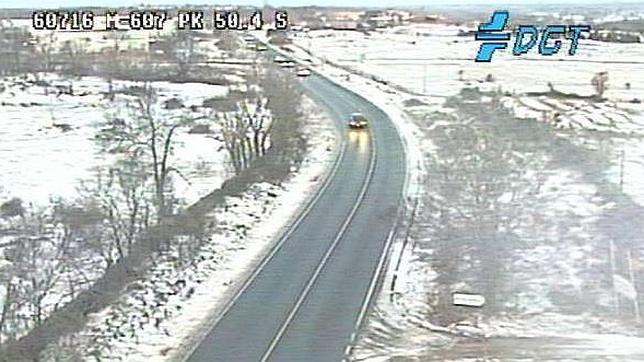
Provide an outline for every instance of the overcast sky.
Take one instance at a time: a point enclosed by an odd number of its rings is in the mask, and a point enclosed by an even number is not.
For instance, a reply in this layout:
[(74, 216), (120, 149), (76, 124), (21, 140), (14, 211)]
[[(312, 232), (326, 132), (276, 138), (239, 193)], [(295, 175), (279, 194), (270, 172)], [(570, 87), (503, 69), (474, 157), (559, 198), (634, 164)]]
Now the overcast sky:
[[(307, 5), (330, 6), (416, 6), (451, 4), (477, 4), (493, 6), (497, 4), (528, 4), (533, 3), (540, 4), (549, 3), (576, 4), (601, 3), (615, 4), (615, 1), (601, 0), (489, 0), (467, 0), (463, 1), (453, 0), (382, 0), (378, 1), (370, 0), (267, 0), (268, 4), (276, 6), (296, 6)], [(262, 5), (264, 0), (208, 0), (24, 0), (20, 1), (14, 0), (0, 0), (0, 8), (50, 8), (72, 6), (105, 6), (116, 7), (140, 4), (164, 5), (171, 4), (177, 5), (190, 4), (228, 4), (251, 5)], [(618, 2), (642, 3), (644, 0), (622, 0)]]

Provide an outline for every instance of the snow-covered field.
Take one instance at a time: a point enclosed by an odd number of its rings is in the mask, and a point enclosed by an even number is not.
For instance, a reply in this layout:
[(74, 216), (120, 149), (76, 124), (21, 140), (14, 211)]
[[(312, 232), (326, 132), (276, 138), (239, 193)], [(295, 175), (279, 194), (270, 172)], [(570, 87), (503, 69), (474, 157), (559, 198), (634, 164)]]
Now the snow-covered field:
[[(515, 57), (508, 51), (496, 51), (491, 63), (477, 63), (473, 60), (480, 44), (473, 36), (457, 36), (459, 28), (455, 26), (415, 24), (377, 31), (367, 34), (350, 31), (312, 31), (294, 38), (296, 44), (334, 62), (380, 77), (420, 94), (443, 97), (456, 94), (464, 85), (459, 79), (475, 84), (491, 73), (504, 90), (519, 93), (530, 91), (547, 91), (549, 82), (562, 92), (573, 92), (583, 95), (589, 95), (593, 93), (590, 81), (596, 71), (609, 71), (610, 86), (606, 94), (608, 98), (630, 100), (644, 91), (644, 51), (640, 45), (608, 43), (585, 40), (580, 41), (576, 55), (571, 57), (565, 51), (568, 44), (564, 44), (561, 52), (551, 57), (538, 56), (533, 50), (525, 56)], [(631, 83), (630, 91), (625, 87), (625, 83)]]
[(49, 351), (49, 358), (70, 358), (73, 354), (89, 361), (98, 358), (113, 360), (136, 361), (177, 359), (198, 341), (194, 339), (209, 329), (210, 323), (253, 268), (266, 253), (275, 239), (297, 213), (293, 205), (303, 205), (322, 181), (333, 161), (336, 150), (336, 136), (332, 123), (307, 99), (305, 105), (309, 116), (306, 129), (309, 150), (299, 171), (281, 185), (262, 183), (256, 185), (239, 197), (228, 197), (225, 204), (213, 211), (206, 218), (213, 221), (208, 241), (199, 247), (189, 264), (180, 264), (181, 252), (179, 245), (163, 256), (141, 281), (129, 287), (118, 303), (92, 316), (84, 331), (67, 338)]
[[(40, 74), (38, 81), (47, 82), (47, 86), (35, 84), (36, 79), (32, 76), (22, 79), (16, 77), (0, 79), (0, 111), (2, 115), (0, 133), (3, 141), (0, 145), (0, 185), (3, 198), (15, 197), (38, 204), (46, 203), (50, 197), (75, 198), (81, 182), (91, 180), (96, 169), (107, 168), (114, 159), (105, 154), (95, 140), (95, 136), (111, 116), (131, 117), (132, 113), (116, 114), (114, 110), (118, 108), (105, 99), (104, 94), (108, 89), (108, 83), (103, 79), (92, 77), (72, 79), (50, 74)], [(179, 146), (174, 150), (173, 159), (186, 179), (177, 178), (176, 190), (177, 196), (187, 203), (192, 203), (219, 186), (227, 176), (229, 171), (225, 166), (225, 152), (221, 151), (222, 143), (202, 134), (190, 134), (188, 129), (181, 129), (178, 134)], [(186, 107), (197, 106), (200, 113), (203, 99), (226, 96), (228, 89), (224, 86), (189, 83), (178, 84), (166, 82), (154, 82), (150, 85), (158, 90), (159, 95), (157, 104), (161, 105), (171, 97), (182, 100)], [(134, 82), (116, 81), (112, 84), (115, 91), (138, 85)], [(66, 87), (72, 85), (74, 94), (56, 94), (56, 86)], [(161, 110), (161, 117), (171, 117), (186, 110)], [(197, 117), (203, 114), (194, 112), (190, 116)], [(121, 102), (128, 102), (127, 97), (122, 97)]]
[[(15, 314), (3, 329), (2, 334), (20, 336), (33, 326), (34, 318), (45, 318), (55, 309), (67, 303), (75, 294), (86, 288), (104, 272), (107, 260), (102, 253), (107, 249), (76, 245), (75, 241), (65, 241), (69, 234), (52, 216), (54, 208), (72, 204), (84, 196), (86, 191), (95, 187), (98, 173), (104, 175), (115, 166), (117, 156), (106, 151), (97, 140), (97, 136), (113, 118), (128, 119), (136, 116), (128, 104), (135, 102), (135, 97), (127, 93), (141, 84), (116, 80), (111, 85), (116, 95), (112, 102), (105, 97), (109, 87), (107, 80), (93, 77), (66, 78), (56, 75), (43, 73), (36, 75), (0, 78), (0, 136), (3, 140), (0, 147), (0, 202), (4, 203), (11, 199), (21, 199), (25, 208), (23, 218), (4, 218), (0, 220), (3, 234), (0, 240), (0, 259), (17, 260), (8, 253), (19, 253), (23, 246), (32, 248), (33, 260), (23, 257), (18, 258), (23, 268), (33, 268), (32, 272), (8, 265), (9, 273), (0, 273), (2, 284), (0, 300), (4, 300), (8, 289), (14, 288), (14, 297), (17, 292), (26, 297), (33, 293), (43, 293), (43, 299), (35, 304), (37, 308), (18, 304), (12, 305), (11, 312)], [(176, 132), (176, 145), (170, 156), (170, 163), (178, 169), (182, 176), (174, 179), (174, 195), (182, 205), (191, 204), (220, 186), (232, 171), (226, 166), (227, 155), (222, 149), (223, 141), (212, 138), (212, 134), (195, 134), (185, 127)], [(158, 91), (157, 103), (153, 106), (158, 117), (200, 117), (212, 111), (201, 106), (207, 98), (227, 96), (228, 88), (223, 86), (189, 83), (152, 82), (151, 86)], [(181, 109), (165, 109), (164, 104), (168, 99), (176, 99), (185, 104)], [(90, 243), (100, 244), (99, 235), (91, 238)], [(42, 221), (35, 216), (42, 212)]]

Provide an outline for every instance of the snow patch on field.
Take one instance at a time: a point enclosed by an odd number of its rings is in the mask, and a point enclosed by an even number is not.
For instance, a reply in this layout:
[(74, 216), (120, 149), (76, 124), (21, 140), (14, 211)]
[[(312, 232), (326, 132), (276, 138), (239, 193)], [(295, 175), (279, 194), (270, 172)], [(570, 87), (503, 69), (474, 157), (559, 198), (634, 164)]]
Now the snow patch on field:
[[(0, 79), (0, 111), (3, 115), (0, 136), (4, 140), (0, 145), (0, 182), (6, 195), (39, 204), (46, 202), (50, 197), (74, 198), (78, 193), (79, 181), (91, 179), (95, 169), (105, 167), (113, 161), (110, 156), (103, 153), (94, 138), (114, 108), (103, 96), (109, 90), (107, 81), (94, 77), (72, 79), (50, 74), (39, 74), (37, 80), (31, 76), (26, 78), (10, 77)], [(178, 136), (181, 142), (175, 151), (174, 159), (181, 167), (181, 172), (193, 177), (179, 187), (179, 196), (190, 204), (209, 191), (219, 186), (227, 176), (224, 165), (226, 153), (217, 151), (221, 144), (216, 140), (182, 130)], [(160, 104), (170, 98), (176, 97), (183, 100), (187, 106), (200, 106), (205, 98), (225, 96), (228, 90), (224, 86), (190, 83), (153, 82), (151, 86), (158, 90)], [(116, 91), (141, 84), (135, 82), (115, 81), (113, 86)], [(57, 94), (57, 87), (73, 86), (73, 94)], [(208, 171), (209, 176), (198, 172), (200, 165), (202, 170)]]
[(571, 129), (596, 131), (627, 135), (644, 135), (644, 106), (634, 103), (630, 105), (624, 103), (606, 102), (598, 103), (594, 101), (582, 100), (559, 100), (543, 96), (537, 97), (522, 96), (518, 97), (502, 97), (500, 101), (505, 107), (511, 110), (518, 119), (532, 119), (552, 124), (556, 129)]

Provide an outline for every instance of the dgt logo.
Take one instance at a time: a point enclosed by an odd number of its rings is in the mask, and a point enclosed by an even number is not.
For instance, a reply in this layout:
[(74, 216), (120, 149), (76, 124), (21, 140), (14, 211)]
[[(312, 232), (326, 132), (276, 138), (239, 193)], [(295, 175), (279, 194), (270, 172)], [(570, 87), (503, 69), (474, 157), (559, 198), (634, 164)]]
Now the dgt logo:
[[(509, 12), (504, 10), (498, 10), (493, 13), (489, 22), (479, 25), (478, 30), (475, 35), (475, 40), (484, 41), (480, 46), (475, 61), (478, 62), (490, 62), (494, 52), (498, 49), (505, 49), (511, 36), (510, 32), (503, 32), (509, 18)], [(541, 37), (538, 50), (540, 54), (548, 56), (555, 54), (560, 50), (562, 44), (562, 40), (555, 40), (553, 45), (548, 45), (548, 41), (556, 34), (560, 34), (571, 41), (568, 54), (572, 56), (576, 53), (579, 38), (582, 32), (587, 32), (591, 29), (590, 25), (546, 25), (541, 32)], [(513, 55), (518, 56), (526, 53), (533, 47), (534, 47), (539, 39), (539, 32), (536, 26), (532, 25), (519, 25), (515, 32), (515, 40), (513, 50)], [(529, 39), (525, 42), (528, 35)]]

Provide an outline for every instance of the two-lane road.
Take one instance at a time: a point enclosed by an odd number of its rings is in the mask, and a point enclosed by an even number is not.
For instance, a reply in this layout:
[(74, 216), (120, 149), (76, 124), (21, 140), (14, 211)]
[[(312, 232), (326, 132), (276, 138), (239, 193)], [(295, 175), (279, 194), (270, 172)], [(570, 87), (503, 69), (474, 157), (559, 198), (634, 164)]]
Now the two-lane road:
[[(188, 359), (192, 361), (341, 361), (359, 317), (364, 311), (366, 297), (374, 288), (373, 280), (401, 201), (405, 171), (405, 158), (402, 144), (395, 128), (386, 115), (367, 101), (317, 75), (313, 75), (302, 81), (306, 93), (327, 110), (344, 137), (339, 158), (321, 191), (247, 282)], [(347, 131), (346, 119), (352, 112), (363, 112), (371, 122), (369, 131)]]

